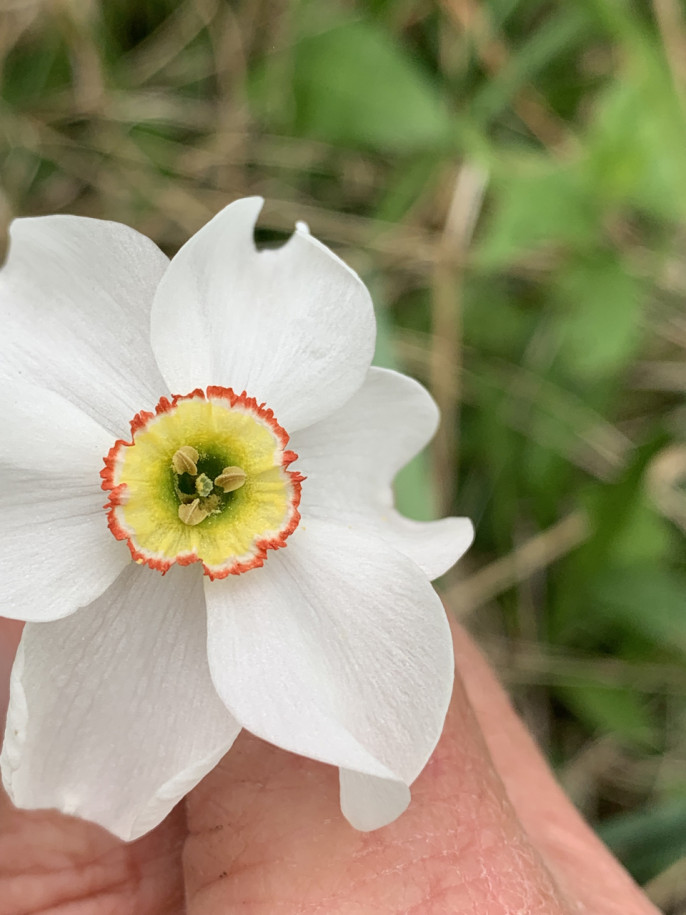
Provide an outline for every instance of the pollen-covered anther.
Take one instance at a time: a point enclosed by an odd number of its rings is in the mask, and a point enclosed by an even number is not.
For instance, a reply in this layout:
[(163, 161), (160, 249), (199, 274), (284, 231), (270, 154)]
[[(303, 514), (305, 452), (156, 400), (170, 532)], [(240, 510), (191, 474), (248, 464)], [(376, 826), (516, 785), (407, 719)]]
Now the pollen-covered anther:
[(174, 471), (178, 474), (187, 473), (193, 475), (197, 475), (197, 463), (199, 459), (199, 453), (195, 448), (189, 445), (184, 445), (175, 452), (172, 458), (172, 464)]
[(183, 523), (190, 526), (194, 526), (205, 520), (211, 512), (201, 504), (200, 499), (196, 499), (188, 504), (180, 504), (178, 507), (178, 517)]
[(111, 493), (107, 507), (109, 528), (117, 539), (126, 540), (134, 559), (162, 572), (177, 564), (202, 563), (205, 573), (212, 579), (239, 574), (263, 565), (269, 550), (283, 548), (300, 521), (298, 507), (303, 476), (288, 468), (298, 456), (287, 448), (288, 436), (269, 409), (244, 393), (237, 395), (231, 389), (214, 386), (185, 395), (161, 399), (154, 413), (142, 412), (133, 418), (131, 441), (118, 440), (105, 459), (102, 487)]
[(215, 485), (221, 488), (226, 493), (232, 492), (241, 488), (245, 483), (247, 476), (245, 472), (242, 468), (236, 466), (224, 467), (222, 472), (215, 480)]

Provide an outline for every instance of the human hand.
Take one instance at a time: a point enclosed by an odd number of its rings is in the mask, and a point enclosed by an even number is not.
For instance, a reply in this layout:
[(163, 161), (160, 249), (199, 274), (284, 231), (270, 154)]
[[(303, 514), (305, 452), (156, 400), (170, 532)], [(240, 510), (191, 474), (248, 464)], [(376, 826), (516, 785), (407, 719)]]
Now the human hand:
[[(649, 915), (657, 911), (585, 824), (560, 789), (482, 657), (462, 630), (455, 626), (456, 685), (443, 736), (429, 764), (413, 786), (411, 807), (395, 823), (373, 833), (357, 833), (340, 815), (336, 769), (285, 752), (243, 732), (229, 754), (153, 832), (126, 845), (98, 826), (53, 812), (16, 811), (3, 793), (0, 799), (0, 915), (225, 915), (234, 911), (254, 915), (318, 912), (328, 915), (515, 915)], [(4, 710), (9, 669), (21, 626), (0, 619), (0, 709)]]

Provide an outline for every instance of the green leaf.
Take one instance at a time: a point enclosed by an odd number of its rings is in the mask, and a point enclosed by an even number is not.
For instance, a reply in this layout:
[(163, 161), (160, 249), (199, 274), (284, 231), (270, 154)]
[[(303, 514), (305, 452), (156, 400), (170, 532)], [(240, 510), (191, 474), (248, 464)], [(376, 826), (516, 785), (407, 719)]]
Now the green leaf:
[(539, 26), (518, 45), (517, 52), (510, 56), (499, 71), (491, 76), (475, 94), (470, 106), (470, 112), (477, 121), (488, 123), (498, 116), (524, 86), (532, 81), (541, 70), (564, 53), (570, 53), (570, 49), (583, 46), (583, 40), (592, 29), (585, 10), (581, 6), (570, 4), (561, 6), (554, 13), (552, 9)]
[(593, 581), (589, 596), (597, 613), (614, 621), (618, 621), (664, 647), (686, 654), (686, 578), (665, 568), (649, 566), (618, 566), (610, 567)]
[(476, 248), (475, 259), (477, 264), (484, 267), (496, 267), (505, 266), (517, 260), (524, 254), (543, 245), (564, 244), (592, 248), (597, 234), (598, 216), (595, 203), (587, 194), (583, 178), (576, 168), (551, 162), (542, 156), (533, 155), (510, 162), (508, 170), (495, 177), (492, 189), (495, 201), (494, 212)]
[(637, 42), (620, 78), (610, 84), (599, 102), (595, 119), (588, 133), (588, 172), (600, 199), (622, 203), (630, 203), (656, 215), (669, 218), (682, 217), (686, 211), (686, 174), (684, 152), (686, 145), (686, 120), (669, 69), (646, 41)]
[[(571, 593), (579, 587), (574, 582), (586, 583), (594, 579), (612, 565), (629, 564), (634, 558), (622, 563), (621, 547), (626, 545), (625, 534), (628, 525), (634, 523), (638, 505), (645, 504), (645, 478), (646, 468), (654, 455), (663, 447), (663, 437), (657, 436), (636, 449), (630, 456), (631, 460), (618, 480), (609, 485), (593, 485), (581, 492), (578, 497), (589, 514), (592, 537), (574, 553), (567, 565), (567, 572), (571, 577), (566, 583), (566, 589)], [(652, 558), (648, 553), (646, 562)]]
[(570, 709), (593, 729), (603, 732), (613, 732), (626, 743), (644, 748), (654, 747), (656, 743), (656, 730), (644, 702), (630, 689), (587, 683), (582, 685), (558, 687), (556, 691)]
[(295, 48), (293, 83), (296, 128), (301, 133), (337, 144), (366, 147), (396, 153), (411, 153), (447, 144), (454, 132), (454, 121), (435, 84), (407, 50), (386, 31), (369, 21), (362, 20), (344, 24), (315, 35), (302, 38)]
[(70, 82), (70, 64), (68, 50), (58, 29), (52, 29), (45, 32), (40, 40), (29, 32), (25, 35), (23, 40), (8, 52), (3, 61), (1, 96), (4, 102), (17, 106), (21, 110), (22, 106), (29, 107)]
[(656, 511), (644, 492), (636, 493), (635, 499), (612, 545), (611, 554), (615, 563), (627, 566), (637, 563), (661, 565), (669, 563), (671, 558), (682, 546), (679, 536), (660, 513)]
[(597, 830), (601, 838), (620, 859), (638, 882), (644, 883), (656, 876), (686, 854), (686, 799), (675, 798), (664, 803), (615, 817), (601, 824)]
[(560, 360), (573, 375), (592, 381), (600, 380), (624, 368), (634, 355), (641, 338), (640, 325), (644, 295), (642, 284), (627, 271), (626, 267), (615, 254), (601, 253), (573, 259), (558, 276), (556, 294), (562, 310), (558, 325), (560, 336)]

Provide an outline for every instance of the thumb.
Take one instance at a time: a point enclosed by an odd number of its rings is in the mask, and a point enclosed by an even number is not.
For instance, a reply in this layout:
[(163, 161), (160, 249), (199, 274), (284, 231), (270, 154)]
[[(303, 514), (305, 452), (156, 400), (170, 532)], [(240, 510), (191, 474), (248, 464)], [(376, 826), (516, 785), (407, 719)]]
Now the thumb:
[(607, 915), (658, 915), (657, 911), (570, 803), (520, 720), (514, 713), (508, 699), (488, 665), (463, 629), (454, 626), (455, 663), (464, 674), (467, 693), (474, 709), (492, 758), (519, 819), (562, 890), (577, 902), (577, 911)]
[(533, 915), (556, 915), (576, 911), (555, 884), (541, 856), (521, 824), (495, 768), (461, 683), (458, 679), (444, 734), (434, 755), (413, 788), (413, 799), (408, 811), (393, 824), (372, 834), (355, 832), (339, 813), (337, 770), (271, 747), (244, 732), (222, 763), (187, 798), (189, 835), (183, 855), (189, 915), (219, 915), (234, 908), (259, 915), (281, 911), (325, 911), (329, 915), (372, 912), (405, 913), (477, 912), (498, 915), (520, 911)]

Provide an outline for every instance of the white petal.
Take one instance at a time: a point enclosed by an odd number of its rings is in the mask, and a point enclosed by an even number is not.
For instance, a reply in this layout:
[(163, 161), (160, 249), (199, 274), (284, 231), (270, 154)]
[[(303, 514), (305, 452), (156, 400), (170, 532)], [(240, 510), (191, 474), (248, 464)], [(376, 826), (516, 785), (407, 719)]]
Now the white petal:
[[(298, 446), (301, 462), (307, 460), (307, 473), (312, 475), (318, 500), (336, 500), (345, 505), (351, 496), (366, 499), (371, 495), (387, 490), (397, 472), (429, 442), (439, 423), (439, 409), (426, 389), (410, 377), (387, 369), (370, 367), (362, 386), (342, 408), (326, 419), (291, 436), (291, 448)], [(317, 471), (324, 472), (324, 479), (316, 479)]]
[(389, 824), (399, 817), (407, 808), (411, 799), (409, 788), (404, 783), (375, 777), (344, 769), (339, 771), (341, 811), (354, 828), (363, 831), (371, 831)]
[(152, 312), (152, 343), (159, 366), (172, 392), (186, 392), (198, 386), (221, 385), (264, 401), (289, 433), (325, 416), (344, 403), (361, 384), (371, 360), (375, 335), (373, 310), (369, 294), (357, 275), (329, 250), (300, 227), (281, 249), (256, 251), (253, 238), (254, 225), (262, 205), (261, 198), (246, 198), (229, 205), (201, 230), (176, 254), (158, 290)]
[(423, 574), (408, 560), (380, 540), (313, 520), (290, 536), (287, 547), (270, 557), (263, 568), (242, 575), (237, 579), (205, 584), (208, 612), (208, 650), (212, 679), (229, 710), (248, 730), (281, 747), (344, 768), (410, 784), (424, 766), (440, 734), (452, 689), (453, 668), (450, 632), (442, 605)]
[(357, 524), (363, 529), (372, 530), (417, 564), (432, 582), (449, 570), (471, 546), (474, 538), (474, 528), (469, 518), (449, 517), (429, 522), (420, 522), (405, 518), (393, 509), (384, 509), (380, 507), (376, 513), (355, 519), (352, 515), (348, 520), (348, 524)]
[(128, 433), (128, 423), (139, 410), (153, 406), (166, 389), (153, 358), (149, 341), (149, 316), (154, 292), (169, 260), (150, 240), (127, 227), (113, 222), (70, 216), (52, 216), (16, 220), (11, 227), (11, 244), (7, 262), (0, 274), (0, 320), (2, 327), (0, 354), (3, 374), (33, 382), (63, 394), (116, 436)]
[(433, 522), (417, 522), (404, 518), (392, 508), (392, 481), (396, 473), (428, 443), (438, 425), (438, 410), (427, 390), (411, 378), (392, 371), (373, 367), (369, 370), (363, 386), (340, 410), (318, 423), (293, 435), (289, 446), (300, 456), (296, 468), (307, 477), (302, 489), (300, 509), (303, 518), (335, 519), (339, 523), (378, 534), (414, 561), (432, 580), (447, 571), (469, 547), (473, 538), (473, 527), (467, 518), (448, 518)]
[(64, 621), (26, 626), (12, 676), (10, 704), (1, 763), (4, 784), (16, 805), (30, 809), (50, 807), (97, 822), (125, 840), (137, 838), (161, 821), (180, 798), (216, 764), (237, 736), (239, 727), (216, 697), (207, 668), (205, 612), (199, 569), (174, 567), (165, 577), (131, 563), (114, 585), (96, 603)]
[(3, 418), (0, 439), (0, 510), (3, 522), (0, 528), (0, 575), (3, 583), (0, 616), (37, 621), (54, 620), (72, 613), (97, 598), (112, 582), (130, 560), (129, 551), (108, 531), (100, 471), (113, 439), (89, 417), (58, 394), (29, 385), (8, 383), (0, 388), (0, 414)]

